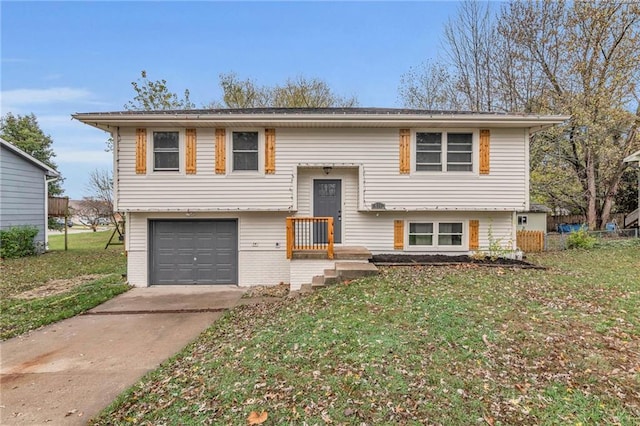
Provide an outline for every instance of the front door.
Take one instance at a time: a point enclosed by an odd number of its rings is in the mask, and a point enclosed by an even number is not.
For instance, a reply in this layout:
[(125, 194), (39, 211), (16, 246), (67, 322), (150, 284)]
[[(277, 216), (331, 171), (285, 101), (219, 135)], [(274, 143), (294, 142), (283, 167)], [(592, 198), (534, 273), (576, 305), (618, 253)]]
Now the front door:
[(337, 244), (341, 243), (341, 180), (331, 179), (314, 179), (314, 217), (334, 217), (334, 242)]

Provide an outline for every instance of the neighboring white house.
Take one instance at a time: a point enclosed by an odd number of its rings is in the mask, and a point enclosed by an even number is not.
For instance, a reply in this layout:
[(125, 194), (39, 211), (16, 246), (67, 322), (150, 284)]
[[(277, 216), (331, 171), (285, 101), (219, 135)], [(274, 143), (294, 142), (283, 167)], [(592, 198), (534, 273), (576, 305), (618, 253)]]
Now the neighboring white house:
[(332, 235), (336, 247), (364, 247), (373, 253), (418, 253), (469, 254), (499, 240), (508, 249), (515, 249), (518, 212), (529, 211), (529, 139), (532, 133), (565, 121), (568, 117), (519, 114), (448, 112), (371, 108), (276, 109), (266, 108), (143, 112), (137, 111), (74, 114), (74, 119), (109, 132), (114, 139), (114, 209), (127, 215), (125, 245), (128, 255), (128, 281), (135, 286), (162, 284), (237, 284), (243, 286), (289, 282), (294, 290), (331, 265), (331, 258), (317, 261), (298, 259), (295, 252), (317, 247), (327, 250)]
[(43, 251), (47, 245), (48, 188), (47, 179), (54, 179), (59, 177), (58, 172), (20, 149), (16, 146), (0, 138), (0, 229), (5, 230), (15, 226), (35, 226), (39, 231), (34, 240), (39, 251)]
[(547, 215), (553, 212), (549, 207), (539, 204), (530, 203), (529, 210), (524, 212), (519, 212), (517, 216), (517, 230), (538, 231), (542, 231), (545, 235), (547, 232)]

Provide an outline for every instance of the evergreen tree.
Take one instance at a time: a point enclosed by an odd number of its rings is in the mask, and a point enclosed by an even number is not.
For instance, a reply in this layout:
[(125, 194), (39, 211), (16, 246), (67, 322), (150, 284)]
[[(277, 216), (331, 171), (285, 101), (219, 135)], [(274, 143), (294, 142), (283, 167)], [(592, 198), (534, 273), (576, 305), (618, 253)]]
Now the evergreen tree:
[[(27, 153), (57, 171), (57, 166), (53, 159), (56, 155), (52, 147), (53, 141), (50, 135), (45, 134), (40, 127), (34, 114), (24, 115), (24, 116), (8, 113), (0, 119), (0, 137), (16, 146)], [(62, 184), (63, 178), (57, 180), (49, 183), (49, 195), (55, 196), (63, 194)]]

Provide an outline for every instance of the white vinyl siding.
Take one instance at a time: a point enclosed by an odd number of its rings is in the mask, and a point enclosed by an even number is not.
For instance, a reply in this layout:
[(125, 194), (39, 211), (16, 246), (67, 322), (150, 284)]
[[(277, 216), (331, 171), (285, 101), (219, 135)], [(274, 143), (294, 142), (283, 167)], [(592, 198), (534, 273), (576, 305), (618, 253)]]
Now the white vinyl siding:
[[(128, 254), (128, 279), (131, 284), (137, 286), (147, 286), (148, 262), (147, 244), (148, 240), (148, 219), (238, 219), (239, 272), (239, 285), (243, 286), (264, 284), (268, 285), (291, 280), (310, 280), (313, 274), (296, 277), (289, 275), (294, 273), (293, 264), (286, 259), (286, 242), (285, 223), (286, 213), (258, 212), (233, 213), (196, 213), (187, 215), (174, 213), (130, 213), (127, 218), (126, 247)], [(393, 253), (393, 224), (395, 219), (402, 219), (408, 222), (423, 223), (427, 222), (440, 223), (462, 222), (464, 235), (462, 246), (440, 247), (436, 249), (425, 247), (412, 247), (405, 245), (406, 251), (414, 253), (425, 253), (456, 254), (467, 253), (468, 247), (468, 219), (479, 219), (479, 242), (480, 250), (487, 250), (491, 244), (498, 244), (506, 249), (515, 249), (515, 215), (511, 212), (406, 212), (401, 214), (391, 212), (371, 213), (357, 212), (354, 208), (356, 204), (344, 202), (349, 210), (344, 213), (350, 222), (344, 226), (345, 232), (344, 237), (345, 245), (356, 245), (365, 246), (374, 253)], [(356, 175), (346, 170), (343, 182), (343, 190), (352, 191)], [(309, 170), (307, 182), (314, 177)], [(305, 273), (297, 266), (298, 275)]]
[[(491, 174), (480, 176), (476, 172), (399, 174), (398, 129), (350, 129), (276, 128), (276, 170), (274, 174), (242, 173), (215, 174), (215, 137), (213, 128), (197, 128), (197, 174), (193, 175), (153, 173), (145, 175), (135, 175), (135, 128), (122, 128), (119, 149), (117, 198), (119, 210), (126, 211), (158, 210), (223, 211), (268, 210), (295, 211), (304, 194), (299, 193), (296, 183), (305, 167), (330, 165), (335, 169), (353, 167), (357, 194), (352, 201), (359, 202), (357, 209), (367, 211), (374, 202), (384, 203), (387, 211), (471, 211), (476, 210), (511, 211), (525, 209), (528, 198), (526, 176), (528, 169), (526, 158), (528, 144), (525, 129), (491, 129)], [(474, 144), (473, 159), (477, 162), (478, 152)], [(264, 168), (261, 159), (258, 168)]]

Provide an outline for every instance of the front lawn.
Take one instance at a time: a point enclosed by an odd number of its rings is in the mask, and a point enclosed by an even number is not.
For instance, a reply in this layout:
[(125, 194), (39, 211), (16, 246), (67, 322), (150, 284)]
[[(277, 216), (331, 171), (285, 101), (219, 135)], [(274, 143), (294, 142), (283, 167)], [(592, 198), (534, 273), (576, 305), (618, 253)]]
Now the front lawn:
[(198, 340), (124, 394), (92, 424), (253, 424), (267, 416), (263, 424), (441, 424), (446, 425), (497, 424), (639, 424), (640, 416), (640, 243), (627, 246), (543, 254), (529, 260), (551, 267), (547, 270), (516, 270), (465, 265), (452, 267), (403, 267), (383, 269), (381, 275), (334, 286), (297, 299), (234, 309), (213, 325)]
[(50, 251), (42, 255), (15, 259), (3, 259), (0, 268), (0, 339), (6, 339), (39, 327), (83, 312), (127, 290), (122, 274), (126, 271), (126, 261), (122, 246), (110, 246), (106, 251), (104, 247), (110, 235), (110, 231), (104, 232), (73, 234), (68, 235), (68, 251), (64, 251), (64, 235), (51, 236), (49, 240)]

